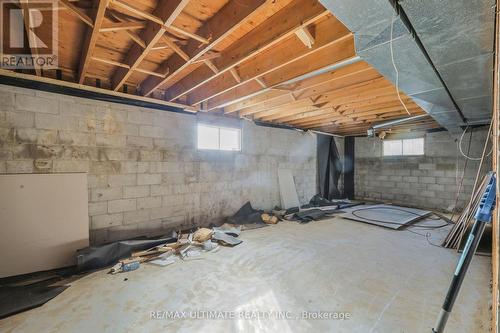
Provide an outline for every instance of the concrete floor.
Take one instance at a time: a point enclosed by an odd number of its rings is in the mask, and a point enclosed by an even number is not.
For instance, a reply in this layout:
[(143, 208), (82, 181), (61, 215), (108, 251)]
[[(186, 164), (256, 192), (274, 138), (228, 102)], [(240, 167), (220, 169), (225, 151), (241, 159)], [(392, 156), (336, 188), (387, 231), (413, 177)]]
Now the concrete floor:
[[(334, 218), (302, 225), (292, 222), (284, 222), (274, 226), (243, 232), (241, 237), (245, 242), (233, 248), (221, 248), (217, 253), (204, 253), (201, 260), (182, 261), (166, 267), (158, 267), (146, 264), (136, 271), (109, 276), (105, 270), (88, 275), (72, 283), (71, 287), (44, 306), (0, 321), (1, 332), (209, 332), (430, 332), (446, 291), (458, 256), (455, 251), (431, 246), (424, 237), (405, 231), (395, 231), (339, 218)], [(490, 274), (490, 258), (475, 256), (448, 324), (447, 332), (489, 332)], [(151, 312), (160, 311), (235, 311), (227, 314), (232, 319), (151, 319)], [(346, 320), (320, 319), (295, 319), (305, 311), (317, 311), (350, 313), (351, 318)], [(448, 230), (433, 231), (432, 241), (438, 243)], [(280, 311), (290, 319), (276, 319), (277, 314), (256, 312), (256, 311)]]

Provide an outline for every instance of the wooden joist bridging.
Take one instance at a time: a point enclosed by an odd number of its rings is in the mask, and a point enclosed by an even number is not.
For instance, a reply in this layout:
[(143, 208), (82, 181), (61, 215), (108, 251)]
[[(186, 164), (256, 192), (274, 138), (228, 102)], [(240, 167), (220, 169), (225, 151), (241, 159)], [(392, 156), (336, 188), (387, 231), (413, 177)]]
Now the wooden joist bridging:
[(209, 44), (203, 44), (196, 40), (191, 39), (183, 50), (189, 56), (190, 60), (186, 61), (176, 54), (168, 58), (160, 67), (164, 69), (169, 68), (171, 73), (167, 78), (162, 80), (151, 77), (145, 80), (142, 84), (145, 96), (149, 95), (155, 90), (162, 86), (170, 79), (174, 77), (194, 61), (207, 52), (220, 41), (231, 34), (236, 29), (245, 22), (246, 19), (254, 13), (257, 9), (265, 4), (265, 0), (231, 0), (212, 17), (205, 22), (197, 31), (197, 35), (204, 36), (211, 39)]
[[(128, 29), (122, 31), (129, 36), (136, 43), (143, 48), (147, 47), (146, 46), (145, 42), (141, 39), (139, 35), (138, 35), (134, 32)], [(126, 23), (130, 22), (125, 18), (118, 12), (108, 10), (109, 17), (116, 23), (121, 23), (125, 22)]]
[(132, 5), (121, 0), (112, 0), (113, 5), (120, 7), (132, 13), (142, 17), (146, 19), (156, 23), (164, 28), (186, 36), (192, 38), (201, 42), (208, 45), (208, 39), (207, 39), (178, 27), (171, 25), (175, 19), (180, 13), (189, 0), (183, 1), (184, 5), (178, 6), (176, 10), (173, 11), (170, 17), (173, 19), (165, 21), (161, 17), (143, 10), (139, 9), (133, 5)]
[[(93, 56), (92, 60), (118, 67), (127, 69), (131, 69), (129, 65), (127, 64), (112, 60)], [(139, 72), (150, 75), (162, 78), (166, 77), (168, 75), (168, 71), (167, 73), (160, 73), (153, 71), (137, 67), (132, 70)]]
[(312, 48), (314, 44), (315, 40), (314, 38), (309, 31), (307, 27), (301, 27), (295, 31), (296, 36), (304, 43), (304, 45), (308, 47), (308, 48)]
[(197, 69), (190, 75), (182, 79), (171, 87), (168, 92), (168, 100), (175, 100), (180, 97), (195, 90), (205, 84), (223, 74), (231, 69), (276, 45), (293, 35), (297, 28), (316, 21), (329, 14), (316, 0), (295, 0), (282, 9), (280, 15), (274, 15), (251, 31), (243, 38), (237, 41), (227, 49), (222, 51), (219, 59), (214, 61), (215, 65), (220, 69), (216, 76), (209, 68), (201, 67)]
[(189, 55), (186, 54), (179, 46), (175, 44), (175, 42), (165, 35), (162, 35), (161, 38), (162, 41), (171, 49), (187, 62), (190, 60)]
[(103, 23), (99, 30), (101, 32), (111, 32), (115, 31), (132, 30), (137, 30), (144, 29), (146, 26), (146, 22), (143, 22), (138, 21), (134, 22), (122, 22), (112, 23), (106, 22), (108, 23)]
[[(284, 41), (278, 46), (256, 56), (238, 67), (242, 81), (235, 85), (228, 78), (231, 74), (221, 75), (187, 95), (189, 105), (195, 105), (204, 101), (208, 101), (209, 110), (221, 107), (227, 102), (235, 98), (251, 94), (263, 89), (260, 84), (252, 85), (251, 81), (255, 82), (255, 78), (259, 77), (267, 82), (267, 86), (272, 86), (330, 64), (335, 61), (339, 61), (354, 56), (354, 42), (352, 34), (335, 18), (331, 17), (318, 23), (316, 30), (317, 36), (316, 42), (312, 48), (308, 48), (295, 38), (291, 38)], [(282, 69), (282, 73), (275, 75), (271, 74)]]
[[(175, 1), (159, 0), (154, 16), (159, 18), (161, 20), (161, 24), (157, 24), (157, 21), (150, 21), (140, 35), (141, 38), (147, 46), (143, 48), (135, 44), (131, 48), (127, 53), (124, 63), (130, 66), (130, 69), (119, 68), (112, 77), (112, 88), (116, 91), (120, 89), (131, 74), (133, 69), (137, 68), (147, 55), (151, 49), (155, 46), (162, 37), (166, 31), (165, 27), (171, 25), (175, 19), (180, 13), (184, 7), (188, 4), (189, 0), (173, 0)], [(160, 70), (160, 72), (165, 72), (169, 71), (169, 66)]]
[(68, 0), (59, 0), (61, 4), (62, 4), (79, 18), (91, 28), (93, 28), (95, 23), (93, 19), (91, 18), (85, 13), (80, 9), (73, 4)]

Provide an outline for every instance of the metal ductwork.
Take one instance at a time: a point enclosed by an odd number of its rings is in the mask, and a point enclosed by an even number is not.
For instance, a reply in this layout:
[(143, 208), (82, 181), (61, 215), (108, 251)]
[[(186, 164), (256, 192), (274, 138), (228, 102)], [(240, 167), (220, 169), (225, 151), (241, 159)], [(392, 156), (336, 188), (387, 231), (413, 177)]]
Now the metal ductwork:
[[(391, 24), (393, 20), (392, 45), (395, 63), (399, 73), (399, 88), (446, 129), (453, 132), (460, 131), (459, 126), (464, 124), (467, 119), (484, 119), (486, 111), (491, 112), (491, 100), (489, 105), (483, 105), (491, 91), (491, 84), (485, 82), (491, 82), (492, 76), (481, 78), (471, 77), (474, 72), (486, 73), (488, 68), (492, 75), (491, 59), (486, 56), (481, 64), (478, 51), (469, 53), (478, 57), (475, 62), (462, 59), (458, 48), (473, 48), (464, 41), (461, 47), (459, 37), (450, 35), (457, 33), (457, 27), (449, 28), (447, 34), (443, 32), (446, 25), (478, 24), (477, 19), (467, 19), (465, 24), (459, 21), (468, 15), (472, 15), (471, 11), (478, 11), (476, 1), (467, 4), (462, 1), (444, 0), (425, 1), (421, 0), (405, 0), (401, 2), (402, 8), (407, 8), (410, 12), (409, 19), (398, 5), (388, 0), (319, 0), (328, 9), (354, 33), (356, 53), (375, 68), (392, 83), (396, 84), (396, 74), (391, 59)], [(459, 36), (476, 30), (481, 32), (481, 40), (490, 41), (492, 51), (493, 30), (470, 27)], [(456, 2), (453, 7), (455, 11), (462, 10), (466, 12), (455, 18), (453, 13), (446, 12), (446, 5), (435, 5), (442, 2)], [(419, 38), (418, 30), (427, 28), (423, 42)], [(439, 37), (435, 37), (435, 32), (429, 26), (442, 31)], [(444, 56), (451, 52), (457, 53), (447, 61)], [(477, 41), (476, 49), (489, 49), (479, 46), (484, 44)], [(466, 41), (473, 42), (477, 34), (469, 37)], [(485, 19), (486, 25), (493, 27), (493, 22)], [(413, 27), (413, 20), (417, 23), (416, 34)], [(439, 72), (449, 66), (450, 71)], [(483, 107), (479, 110), (473, 107), (479, 105)], [(434, 56), (439, 66), (434, 65)], [(491, 8), (491, 19), (495, 10)], [(467, 114), (461, 113), (462, 106)], [(432, 52), (425, 48), (432, 48)], [(475, 89), (468, 89), (469, 85)], [(487, 6), (483, 5), (481, 11)]]
[(469, 122), (477, 122), (486, 119), (490, 122), (492, 109), (493, 76), (495, 0), (469, 0), (465, 1), (449, 0), (405, 0), (399, 2), (437, 69), (462, 112)]

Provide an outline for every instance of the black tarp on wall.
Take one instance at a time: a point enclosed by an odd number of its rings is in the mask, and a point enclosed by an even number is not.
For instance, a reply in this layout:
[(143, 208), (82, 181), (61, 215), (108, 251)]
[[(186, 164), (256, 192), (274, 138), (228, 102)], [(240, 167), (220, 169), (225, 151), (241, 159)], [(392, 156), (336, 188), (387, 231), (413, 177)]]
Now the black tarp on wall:
[(355, 137), (349, 136), (344, 138), (344, 197), (348, 199), (354, 199), (355, 195), (354, 172), (355, 147)]
[(342, 165), (337, 147), (333, 136), (318, 134), (317, 137), (317, 153), (318, 173), (319, 193), (321, 196), (330, 200), (341, 198), (341, 194), (338, 187), (339, 179), (342, 173)]

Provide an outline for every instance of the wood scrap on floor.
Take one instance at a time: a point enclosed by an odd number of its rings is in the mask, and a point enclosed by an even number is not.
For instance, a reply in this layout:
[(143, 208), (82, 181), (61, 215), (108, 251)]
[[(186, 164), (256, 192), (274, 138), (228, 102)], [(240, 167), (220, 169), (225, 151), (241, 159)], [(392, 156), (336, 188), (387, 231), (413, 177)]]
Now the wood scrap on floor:
[(277, 224), (278, 222), (279, 221), (277, 216), (273, 216), (269, 214), (265, 213), (261, 215), (261, 217), (264, 223), (269, 224)]
[(204, 242), (208, 240), (212, 237), (213, 233), (213, 230), (206, 228), (201, 228), (194, 232), (193, 237), (193, 241), (200, 242)]

